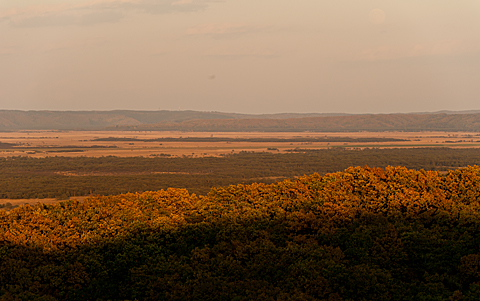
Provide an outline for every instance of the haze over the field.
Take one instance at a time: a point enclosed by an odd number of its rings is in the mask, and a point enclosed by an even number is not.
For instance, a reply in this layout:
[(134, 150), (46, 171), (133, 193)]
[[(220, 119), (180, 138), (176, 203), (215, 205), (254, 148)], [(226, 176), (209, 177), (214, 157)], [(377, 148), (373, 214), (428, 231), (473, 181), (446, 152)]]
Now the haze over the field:
[(0, 5), (0, 109), (43, 110), (98, 110), (121, 109), (150, 110), (194, 110), (248, 113), (305, 112), (335, 112), (358, 113), (402, 112), (480, 109), (480, 2), (476, 0), (453, 1), (449, 0), (299, 0), (1, 0)]

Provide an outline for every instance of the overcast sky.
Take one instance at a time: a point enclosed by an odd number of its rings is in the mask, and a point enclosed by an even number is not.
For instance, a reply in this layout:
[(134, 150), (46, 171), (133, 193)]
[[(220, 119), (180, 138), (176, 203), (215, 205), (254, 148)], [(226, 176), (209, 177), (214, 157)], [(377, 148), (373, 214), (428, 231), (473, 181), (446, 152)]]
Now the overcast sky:
[(153, 0), (0, 0), (0, 109), (43, 110), (103, 110), (122, 109), (145, 110), (190, 110), (252, 113), (309, 112), (383, 113), (480, 109), (480, 0)]

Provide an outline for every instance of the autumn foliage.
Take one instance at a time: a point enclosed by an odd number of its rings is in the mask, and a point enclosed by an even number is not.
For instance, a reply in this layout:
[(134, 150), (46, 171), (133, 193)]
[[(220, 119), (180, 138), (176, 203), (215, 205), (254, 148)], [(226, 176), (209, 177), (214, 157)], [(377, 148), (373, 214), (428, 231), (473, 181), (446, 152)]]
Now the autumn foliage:
[(372, 168), (353, 167), (341, 172), (321, 176), (315, 174), (273, 184), (235, 185), (213, 189), (205, 196), (196, 196), (183, 189), (172, 189), (141, 193), (91, 197), (83, 201), (70, 201), (52, 205), (23, 206), (8, 212), (0, 211), (0, 300), (421, 300), (480, 300), (480, 168), (475, 166), (452, 171), (445, 175), (433, 171), (411, 170), (402, 167)]

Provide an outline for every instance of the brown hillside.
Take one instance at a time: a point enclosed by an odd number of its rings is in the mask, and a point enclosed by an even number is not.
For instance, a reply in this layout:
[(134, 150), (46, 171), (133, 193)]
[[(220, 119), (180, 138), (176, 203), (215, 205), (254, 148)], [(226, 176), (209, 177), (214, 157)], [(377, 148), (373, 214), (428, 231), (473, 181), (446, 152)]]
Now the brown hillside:
[(205, 120), (191, 120), (178, 123), (164, 122), (151, 125), (143, 125), (127, 127), (118, 127), (119, 129), (142, 130), (171, 130), (194, 131), (318, 131), (331, 132), (354, 131), (473, 131), (480, 131), (480, 114), (445, 114), (381, 114), (338, 116), (314, 117), (282, 119), (227, 119)]

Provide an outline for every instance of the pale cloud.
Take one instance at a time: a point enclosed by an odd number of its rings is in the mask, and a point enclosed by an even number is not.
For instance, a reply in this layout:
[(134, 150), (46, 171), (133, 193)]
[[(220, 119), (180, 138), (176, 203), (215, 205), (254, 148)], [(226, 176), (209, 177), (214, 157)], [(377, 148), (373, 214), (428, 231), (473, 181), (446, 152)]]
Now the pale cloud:
[(439, 56), (448, 56), (479, 52), (480, 50), (480, 46), (478, 42), (476, 43), (472, 41), (467, 41), (460, 39), (451, 39), (447, 40), (444, 40), (432, 42), (428, 42), (410, 45), (398, 45), (394, 46), (388, 45), (384, 45), (374, 48), (365, 49), (352, 60), (356, 61), (376, 61), (395, 60), (405, 58)]
[(186, 34), (192, 36), (208, 36), (216, 38), (225, 37), (229, 37), (241, 35), (249, 33), (255, 33), (264, 31), (269, 27), (265, 25), (259, 25), (244, 23), (209, 23), (191, 27), (187, 29)]
[(125, 18), (123, 13), (112, 11), (100, 11), (96, 12), (89, 12), (81, 14), (69, 12), (68, 13), (56, 14), (41, 15), (17, 19), (12, 21), (12, 25), (16, 27), (32, 27), (55, 26), (82, 25), (91, 25), (105, 23), (113, 23)]
[(171, 4), (173, 5), (180, 5), (191, 4), (194, 2), (191, 0), (178, 0), (180, 1), (176, 1)]
[(353, 60), (366, 61), (373, 61), (390, 60), (397, 59), (408, 56), (408, 51), (407, 51), (401, 47), (395, 46), (383, 45), (378, 47), (365, 49)]
[(451, 39), (434, 42), (436, 43), (419, 44), (415, 46), (410, 56), (419, 56), (432, 55), (436, 56), (451, 55), (455, 55), (474, 52), (480, 50), (479, 46), (475, 47), (471, 42), (460, 39)]
[(0, 47), (0, 55), (7, 55), (14, 54), (15, 52), (15, 50), (13, 46), (9, 45), (10, 46), (6, 46)]
[(14, 7), (0, 11), (0, 20), (19, 18), (26, 18), (38, 16), (43, 16), (53, 14), (58, 14), (70, 11), (79, 10), (93, 9), (104, 8), (111, 8), (115, 7), (119, 5), (130, 3), (134, 4), (140, 2), (137, 0), (96, 0), (92, 1), (82, 2), (76, 4), (72, 3), (57, 4), (47, 5), (43, 4), (37, 5), (33, 5), (22, 7)]
[(229, 58), (234, 59), (251, 57), (252, 58), (273, 58), (278, 56), (277, 53), (269, 49), (246, 48), (242, 49), (224, 49), (218, 48), (220, 49), (212, 49), (204, 53), (205, 56), (220, 58)]
[(162, 56), (166, 55), (172, 52), (162, 49), (158, 49), (156, 50), (150, 51), (149, 55), (153, 57)]
[(135, 10), (153, 14), (163, 14), (181, 12), (193, 12), (202, 10), (208, 7), (208, 3), (215, 1), (201, 0), (144, 0), (140, 0), (136, 3), (122, 6), (123, 8)]
[(104, 37), (96, 37), (98, 38), (94, 38), (83, 40), (73, 40), (63, 41), (59, 43), (54, 43), (45, 45), (42, 49), (39, 49), (43, 52), (48, 52), (60, 50), (73, 49), (82, 49), (101, 46), (107, 43), (107, 39)]
[(12, 26), (23, 27), (57, 26), (74, 25), (88, 25), (100, 23), (106, 23), (117, 22), (123, 18), (125, 13), (129, 11), (135, 11), (144, 13), (159, 14), (163, 14), (179, 12), (192, 12), (201, 10), (207, 7), (210, 1), (206, 0), (93, 0), (74, 3), (69, 3), (50, 5), (33, 5), (22, 7), (13, 7), (0, 11), (0, 21), (8, 21)]

